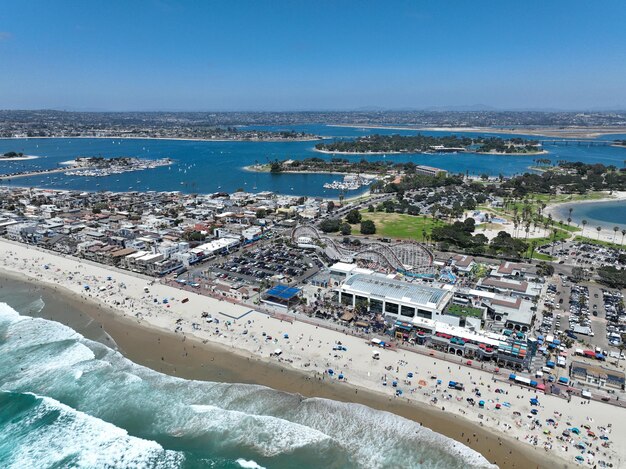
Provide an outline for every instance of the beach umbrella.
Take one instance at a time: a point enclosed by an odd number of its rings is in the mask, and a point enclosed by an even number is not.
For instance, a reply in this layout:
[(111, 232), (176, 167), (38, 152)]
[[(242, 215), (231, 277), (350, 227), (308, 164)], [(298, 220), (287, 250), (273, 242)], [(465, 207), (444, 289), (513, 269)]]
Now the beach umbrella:
[(290, 338), (289, 337), (289, 336), (286, 332), (283, 337), (286, 339)]
[(393, 381), (392, 384), (393, 387), (397, 387), (398, 384), (397, 381)]
[(334, 374), (334, 370), (332, 369), (328, 369), (328, 373), (329, 375), (333, 375)]
[(479, 405), (480, 407), (484, 407), (485, 403), (484, 399), (483, 401), (482, 399), (480, 402), (479, 400)]
[(585, 460), (584, 459), (582, 456), (579, 455), (575, 457), (575, 459), (581, 462)]
[(408, 372), (410, 373), (407, 373), (407, 377), (409, 378), (413, 378), (413, 376), (414, 376), (412, 372)]
[(579, 433), (580, 435), (580, 430), (576, 427), (574, 427), (570, 429), (571, 432), (578, 435)]
[(418, 383), (420, 386), (426, 386), (427, 384), (428, 383), (424, 380), (419, 380)]
[(396, 391), (396, 395), (402, 395), (402, 390), (398, 389)]
[(344, 377), (344, 375), (343, 374), (339, 374), (338, 377), (338, 379), (342, 380)]

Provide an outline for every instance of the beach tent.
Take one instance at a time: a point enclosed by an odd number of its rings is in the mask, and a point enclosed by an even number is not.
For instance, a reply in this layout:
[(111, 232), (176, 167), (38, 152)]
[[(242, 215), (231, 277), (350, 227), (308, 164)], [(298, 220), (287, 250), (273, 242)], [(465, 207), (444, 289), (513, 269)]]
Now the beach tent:
[(274, 355), (278, 355), (277, 356), (282, 354), (282, 350), (281, 349), (277, 349), (274, 351)]
[(569, 378), (565, 377), (560, 377), (558, 380), (559, 384), (563, 384), (567, 385), (569, 382)]

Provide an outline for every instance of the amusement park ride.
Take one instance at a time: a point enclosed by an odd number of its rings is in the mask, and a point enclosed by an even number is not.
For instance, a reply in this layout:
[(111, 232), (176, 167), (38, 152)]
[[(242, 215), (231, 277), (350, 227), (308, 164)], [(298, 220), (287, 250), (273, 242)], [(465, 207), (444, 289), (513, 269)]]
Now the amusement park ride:
[(325, 253), (330, 259), (343, 262), (350, 262), (363, 261), (373, 264), (381, 270), (396, 271), (408, 276), (417, 277), (434, 277), (435, 269), (433, 264), (434, 258), (432, 252), (420, 243), (407, 241), (392, 243), (373, 242), (363, 243), (359, 246), (347, 246), (337, 242), (332, 238), (322, 234), (313, 225), (301, 225), (293, 229), (291, 235), (292, 242), (302, 245), (310, 245)]

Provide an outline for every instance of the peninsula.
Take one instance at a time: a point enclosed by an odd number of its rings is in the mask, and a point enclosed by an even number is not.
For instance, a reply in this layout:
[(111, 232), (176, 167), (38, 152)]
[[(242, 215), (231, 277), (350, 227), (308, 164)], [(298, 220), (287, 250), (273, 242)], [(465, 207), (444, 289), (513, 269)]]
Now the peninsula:
[(505, 139), (494, 137), (484, 137), (430, 136), (419, 134), (414, 136), (388, 135), (373, 134), (375, 135), (360, 137), (354, 140), (320, 143), (315, 146), (316, 151), (327, 153), (344, 154), (390, 154), (413, 153), (448, 153), (467, 152), (493, 154), (513, 154), (534, 155), (547, 153), (541, 146), (539, 142), (534, 140), (530, 141), (519, 138)]

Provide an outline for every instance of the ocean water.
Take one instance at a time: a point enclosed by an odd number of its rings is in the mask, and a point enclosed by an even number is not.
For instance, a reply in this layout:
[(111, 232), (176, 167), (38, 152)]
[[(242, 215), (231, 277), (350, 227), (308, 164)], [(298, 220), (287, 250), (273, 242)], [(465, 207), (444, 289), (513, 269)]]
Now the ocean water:
[(135, 364), (105, 345), (90, 340), (58, 322), (29, 316), (45, 306), (39, 297), (17, 298), (13, 296), (11, 303), (22, 310), (22, 314), (6, 303), (0, 303), (0, 468), (63, 468), (67, 467), (234, 468), (353, 468), (462, 468), (491, 466), (479, 453), (404, 418), (362, 406), (280, 392), (263, 386), (193, 381), (168, 376)]
[[(314, 152), (316, 141), (298, 142), (213, 142), (131, 139), (0, 139), (0, 152), (19, 151), (42, 158), (16, 162), (0, 161), (0, 174), (12, 173), (30, 169), (51, 169), (78, 156), (130, 156), (144, 158), (156, 158), (169, 157), (175, 160), (174, 166), (98, 178), (67, 176), (61, 173), (0, 181), (0, 183), (28, 187), (41, 187), (95, 191), (99, 190), (128, 191), (179, 191), (187, 193), (210, 193), (218, 191), (234, 191), (240, 188), (252, 192), (267, 190), (283, 194), (329, 197), (338, 198), (338, 191), (324, 189), (323, 184), (339, 178), (335, 175), (313, 174), (271, 174), (245, 171), (242, 167), (275, 160), (316, 157), (330, 159), (332, 155)], [(454, 173), (514, 175), (528, 171), (538, 156), (517, 156), (458, 154), (404, 154), (400, 155), (341, 155), (342, 158), (358, 160), (363, 158), (372, 161), (412, 162), (446, 169)], [(626, 149), (607, 146), (552, 145), (548, 143), (544, 146), (551, 153), (543, 158), (594, 163), (613, 164), (621, 167), (626, 157)], [(264, 127), (270, 130), (292, 130), (309, 132), (331, 139), (348, 139), (375, 133), (396, 133), (413, 136), (417, 131), (336, 127), (323, 125)], [(420, 132), (431, 135), (450, 135), (452, 132)], [(363, 188), (347, 195), (355, 195), (367, 190)], [(470, 136), (479, 134), (466, 133)]]

